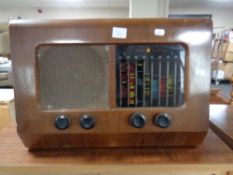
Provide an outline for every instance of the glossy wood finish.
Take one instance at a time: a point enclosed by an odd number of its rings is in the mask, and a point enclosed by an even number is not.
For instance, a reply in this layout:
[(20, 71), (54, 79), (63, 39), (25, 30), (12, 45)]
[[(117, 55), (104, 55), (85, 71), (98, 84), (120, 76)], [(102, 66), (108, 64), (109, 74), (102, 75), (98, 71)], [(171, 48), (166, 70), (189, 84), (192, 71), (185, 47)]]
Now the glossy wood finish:
[(211, 89), (210, 94), (211, 94), (210, 99), (210, 104), (226, 104), (230, 105), (231, 104), (232, 106), (233, 102), (233, 75), (229, 78), (230, 84), (231, 82), (232, 89), (229, 95), (230, 95), (230, 99), (225, 99), (227, 98), (222, 97), (220, 90), (221, 89)]
[(229, 104), (229, 100), (224, 98), (221, 94), (220, 89), (211, 89), (210, 92), (210, 104)]
[(55, 174), (69, 174), (69, 173), (81, 175), (86, 174), (109, 174), (113, 175), (120, 174), (130, 175), (135, 174), (155, 174), (156, 172), (160, 173), (176, 174), (180, 172), (187, 174), (193, 174), (195, 172), (198, 174), (223, 174), (223, 172), (232, 171), (233, 157), (233, 151), (219, 138), (210, 130), (202, 145), (197, 147), (169, 148), (162, 147), (158, 148), (116, 148), (94, 149), (62, 149), (44, 150), (28, 151), (23, 145), (17, 135), (15, 124), (11, 124), (0, 132), (0, 172), (4, 174), (29, 174)]
[(10, 123), (11, 120), (9, 107), (8, 104), (1, 104), (0, 102), (0, 130)]
[[(101, 146), (105, 147), (128, 146), (173, 146), (196, 145), (201, 143), (208, 129), (209, 80), (210, 62), (210, 54), (212, 31), (212, 21), (205, 19), (112, 19), (108, 20), (77, 20), (55, 21), (25, 21), (21, 20), (11, 22), (10, 30), (11, 38), (15, 90), (17, 121), (17, 130), (26, 147), (33, 148), (64, 147), (97, 147)], [(115, 107), (115, 88), (114, 75), (110, 75), (110, 89), (109, 93), (110, 97), (109, 109), (88, 110), (82, 109), (55, 111), (42, 111), (38, 102), (40, 86), (37, 84), (39, 75), (37, 70), (35, 48), (40, 44), (54, 44), (52, 43), (61, 44), (67, 43), (72, 44), (100, 44), (139, 43), (143, 44), (150, 43), (157, 43), (162, 44), (171, 43), (181, 43), (186, 49), (187, 56), (186, 61), (185, 98), (185, 103), (181, 107), (171, 108), (127, 108), (121, 109)], [(157, 127), (152, 124), (152, 120), (157, 113), (166, 112), (172, 116), (172, 125), (168, 128), (164, 129)], [(97, 126), (88, 131), (81, 128), (78, 123), (80, 115), (84, 113), (89, 113), (95, 116), (97, 120)], [(131, 127), (129, 123), (129, 117), (135, 112), (142, 112), (148, 117), (148, 121), (145, 127), (140, 129)], [(67, 130), (59, 131), (54, 127), (54, 118), (59, 112), (69, 116), (72, 124)], [(112, 38), (112, 27), (123, 27), (127, 28), (127, 39), (120, 39)], [(154, 29), (161, 28), (165, 29), (166, 33), (164, 37), (154, 35)], [(110, 68), (109, 72), (113, 74), (115, 69), (113, 59), (110, 55)]]
[(211, 105), (210, 108), (210, 126), (215, 133), (221, 138), (233, 149), (233, 106), (231, 105)]

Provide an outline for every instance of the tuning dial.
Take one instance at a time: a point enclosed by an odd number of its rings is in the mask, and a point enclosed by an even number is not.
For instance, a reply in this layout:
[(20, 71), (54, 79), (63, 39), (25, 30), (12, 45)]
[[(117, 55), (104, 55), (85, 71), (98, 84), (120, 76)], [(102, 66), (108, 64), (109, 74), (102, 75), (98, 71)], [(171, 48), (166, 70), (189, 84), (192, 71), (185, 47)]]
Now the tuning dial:
[(80, 124), (82, 128), (86, 129), (90, 129), (94, 127), (95, 125), (95, 118), (93, 116), (86, 114), (85, 114), (81, 116), (80, 120)]
[(154, 124), (162, 128), (166, 128), (170, 126), (171, 122), (171, 117), (166, 113), (161, 113), (157, 115), (154, 119)]
[(130, 118), (130, 122), (133, 127), (137, 128), (141, 128), (145, 126), (146, 122), (146, 118), (143, 114), (137, 113), (133, 114)]
[(70, 123), (68, 117), (64, 115), (58, 115), (55, 120), (55, 124), (54, 122), (56, 128), (60, 130), (63, 130), (69, 127)]

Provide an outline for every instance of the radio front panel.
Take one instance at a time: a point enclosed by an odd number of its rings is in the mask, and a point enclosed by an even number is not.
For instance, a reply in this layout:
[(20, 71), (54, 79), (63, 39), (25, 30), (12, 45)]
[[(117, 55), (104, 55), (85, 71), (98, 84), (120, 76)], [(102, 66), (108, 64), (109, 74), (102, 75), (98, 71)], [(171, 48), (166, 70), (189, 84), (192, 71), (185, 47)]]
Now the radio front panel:
[(118, 107), (174, 107), (181, 106), (184, 102), (185, 60), (188, 58), (185, 58), (185, 49), (180, 45), (163, 45), (156, 44), (152, 45), (121, 45), (117, 46), (116, 62), (117, 76), (117, 103)]
[[(106, 45), (68, 45), (70, 44), (54, 45), (43, 45), (39, 46), (36, 53), (39, 69), (40, 96), (36, 98), (40, 100), (42, 110), (86, 109), (109, 108), (108, 81), (109, 83), (109, 68), (108, 64), (111, 49)], [(116, 82), (112, 82), (116, 85), (116, 99), (117, 107), (174, 107), (181, 106), (184, 102), (185, 68), (185, 50), (183, 46), (179, 44), (165, 45), (153, 44), (155, 45), (121, 45), (111, 46), (115, 49), (115, 54)], [(84, 65), (89, 65), (88, 69)]]
[(71, 20), (39, 21), (12, 21), (10, 28), (12, 57), (13, 65), (17, 131), (25, 146), (31, 149), (49, 148), (118, 147), (145, 147), (168, 146), (195, 146), (201, 144), (208, 130), (208, 126), (210, 66), (210, 56), (212, 29), (212, 22), (207, 19), (99, 19), (97, 20)]

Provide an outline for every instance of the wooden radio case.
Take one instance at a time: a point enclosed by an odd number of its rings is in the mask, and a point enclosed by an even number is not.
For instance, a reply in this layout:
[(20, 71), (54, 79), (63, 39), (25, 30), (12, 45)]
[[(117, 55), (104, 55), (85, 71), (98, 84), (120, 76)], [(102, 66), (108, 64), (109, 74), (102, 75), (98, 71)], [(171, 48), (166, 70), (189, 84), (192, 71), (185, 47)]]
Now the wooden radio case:
[(17, 131), (25, 146), (31, 149), (46, 148), (108, 147), (145, 147), (168, 146), (193, 146), (201, 144), (208, 130), (210, 65), (210, 55), (212, 31), (212, 22), (206, 19), (89, 19), (87, 20), (51, 20), (42, 21), (18, 20), (12, 21), (10, 25), (11, 47), (13, 62), (14, 81), (17, 127)]

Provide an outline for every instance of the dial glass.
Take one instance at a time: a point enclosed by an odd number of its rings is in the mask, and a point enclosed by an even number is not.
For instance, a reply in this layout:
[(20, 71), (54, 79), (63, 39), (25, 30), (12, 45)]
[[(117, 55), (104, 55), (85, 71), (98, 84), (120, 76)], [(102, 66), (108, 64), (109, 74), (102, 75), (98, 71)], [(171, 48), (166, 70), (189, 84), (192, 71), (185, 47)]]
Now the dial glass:
[(116, 48), (116, 77), (117, 81), (116, 86), (117, 107), (174, 107), (182, 105), (184, 102), (184, 90), (185, 68), (185, 49), (182, 45), (178, 44), (174, 45), (162, 45), (157, 44), (153, 45), (118, 45)]

